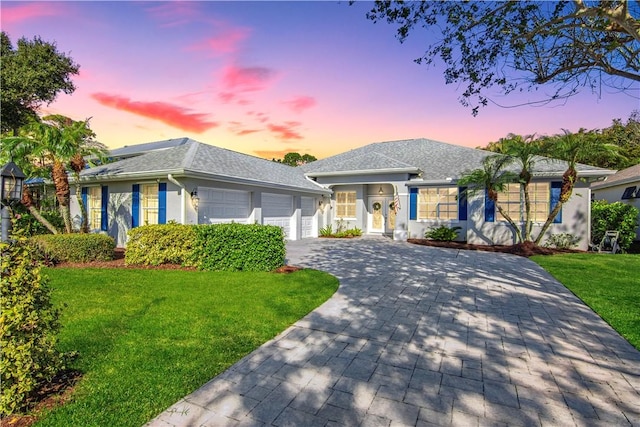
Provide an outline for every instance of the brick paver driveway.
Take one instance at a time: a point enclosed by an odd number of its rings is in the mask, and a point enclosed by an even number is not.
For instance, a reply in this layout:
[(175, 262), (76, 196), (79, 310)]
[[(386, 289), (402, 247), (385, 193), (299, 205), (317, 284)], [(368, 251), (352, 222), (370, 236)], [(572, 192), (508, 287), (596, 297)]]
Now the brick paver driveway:
[(422, 247), (380, 238), (349, 240), (314, 239), (288, 243), (289, 264), (326, 270), (340, 278), (341, 288), (329, 301), (194, 393), (182, 399), (149, 424), (155, 426), (263, 426), (365, 426), (428, 425), (485, 426), (585, 426), (640, 425), (640, 354), (577, 298), (535, 264), (524, 258), (500, 254)]

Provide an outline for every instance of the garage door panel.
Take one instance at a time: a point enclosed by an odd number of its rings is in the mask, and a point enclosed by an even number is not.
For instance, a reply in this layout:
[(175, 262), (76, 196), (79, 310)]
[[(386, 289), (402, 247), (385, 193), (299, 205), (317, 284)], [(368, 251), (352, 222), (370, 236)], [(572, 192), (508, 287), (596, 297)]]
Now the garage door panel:
[(262, 197), (262, 209), (263, 217), (283, 217), (292, 215), (293, 203), (293, 196), (288, 195), (264, 193)]
[(250, 214), (250, 193), (244, 191), (226, 190), (199, 187), (198, 190), (200, 200), (198, 212), (198, 223), (210, 223), (235, 222), (246, 223), (247, 219)]

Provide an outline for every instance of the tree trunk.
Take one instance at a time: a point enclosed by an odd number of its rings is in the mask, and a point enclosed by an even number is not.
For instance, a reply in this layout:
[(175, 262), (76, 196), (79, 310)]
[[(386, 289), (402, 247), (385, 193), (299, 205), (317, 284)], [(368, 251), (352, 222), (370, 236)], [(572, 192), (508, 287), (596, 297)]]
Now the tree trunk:
[(70, 197), (70, 190), (67, 173), (62, 162), (55, 160), (53, 166), (52, 173), (55, 189), (60, 211), (65, 225), (66, 232), (71, 234), (72, 230), (69, 205)]
[(40, 213), (33, 205), (33, 200), (31, 192), (26, 186), (23, 190), (23, 195), (21, 203), (28, 209), (31, 215), (53, 234), (58, 234), (58, 230), (45, 218)]
[(577, 171), (573, 168), (569, 168), (563, 175), (563, 181), (561, 190), (559, 200), (548, 217), (537, 237), (535, 241), (536, 244), (540, 244), (541, 240), (553, 221), (560, 211), (564, 203), (568, 201), (571, 196), (577, 176)]
[(531, 236), (533, 223), (531, 219), (531, 204), (529, 190), (529, 184), (530, 183), (526, 182), (522, 185), (524, 194), (525, 206), (524, 236), (524, 241), (530, 241), (532, 240)]
[(512, 227), (514, 230), (516, 234), (517, 239), (517, 243), (522, 243), (523, 239), (522, 234), (519, 228), (506, 212), (503, 209), (500, 205), (496, 204), (496, 207), (501, 215), (503, 216)]
[(558, 202), (553, 209), (547, 219), (535, 240), (535, 245), (539, 245), (546, 232), (552, 223), (554, 219), (558, 214), (563, 204), (562, 200)]
[(81, 233), (89, 233), (88, 220), (88, 216), (86, 207), (83, 199), (81, 193), (82, 191), (78, 176), (76, 178), (76, 197), (79, 207), (81, 215), (81, 224), (80, 229)]

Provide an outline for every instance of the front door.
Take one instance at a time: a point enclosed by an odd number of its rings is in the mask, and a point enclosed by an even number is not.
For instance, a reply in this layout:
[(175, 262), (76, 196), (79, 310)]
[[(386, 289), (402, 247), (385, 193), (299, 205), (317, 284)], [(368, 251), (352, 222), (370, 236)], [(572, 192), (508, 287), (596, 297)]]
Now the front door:
[(374, 233), (385, 233), (386, 213), (385, 198), (378, 197), (380, 198), (371, 198), (369, 201), (369, 232)]

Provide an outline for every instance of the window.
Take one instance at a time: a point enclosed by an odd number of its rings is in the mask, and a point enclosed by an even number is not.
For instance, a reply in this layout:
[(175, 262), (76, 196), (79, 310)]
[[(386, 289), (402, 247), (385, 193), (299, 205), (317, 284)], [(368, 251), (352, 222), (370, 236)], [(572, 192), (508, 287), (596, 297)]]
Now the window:
[(142, 184), (140, 187), (140, 195), (141, 223), (143, 225), (154, 224), (158, 224), (158, 184)]
[(102, 191), (101, 187), (94, 186), (87, 188), (87, 202), (86, 206), (88, 218), (88, 226), (90, 230), (101, 230), (102, 208)]
[(342, 192), (336, 192), (336, 217), (341, 218), (356, 218), (356, 191), (344, 191)]
[(419, 189), (418, 196), (418, 213), (417, 220), (434, 219), (458, 220), (458, 187), (429, 187)]
[[(506, 186), (505, 191), (499, 193), (498, 202), (505, 212), (510, 216), (513, 221), (524, 221), (526, 216), (524, 202), (524, 196), (520, 183), (511, 183)], [(530, 183), (529, 188), (531, 220), (535, 222), (544, 222), (548, 217), (550, 210), (550, 190), (549, 183)]]
[(636, 186), (632, 186), (625, 188), (625, 189), (621, 198), (622, 200), (629, 199), (633, 198), (636, 190)]

